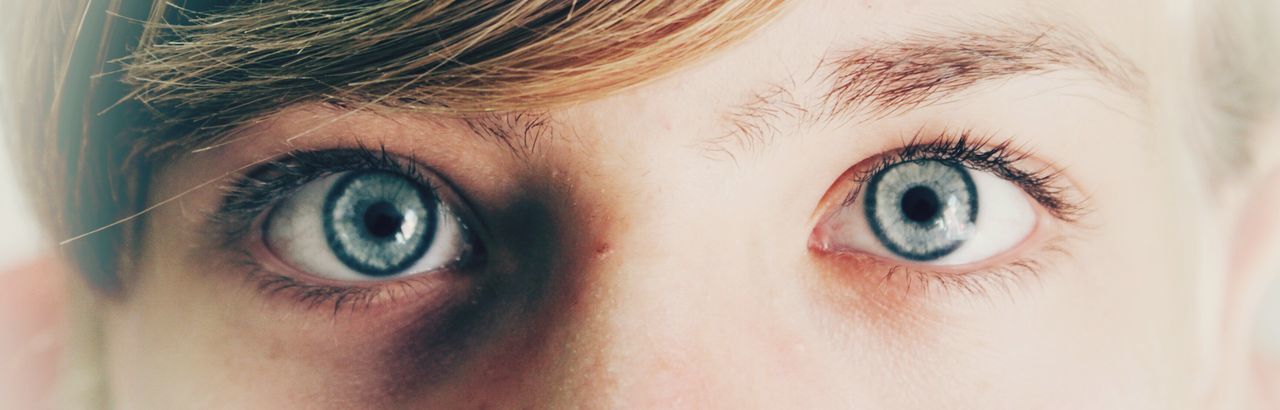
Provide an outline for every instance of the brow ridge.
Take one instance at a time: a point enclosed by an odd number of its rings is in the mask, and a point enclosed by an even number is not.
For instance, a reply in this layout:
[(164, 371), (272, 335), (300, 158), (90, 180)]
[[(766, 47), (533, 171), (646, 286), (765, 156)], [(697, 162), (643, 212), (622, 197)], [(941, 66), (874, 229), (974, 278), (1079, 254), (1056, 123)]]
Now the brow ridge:
[[(1137, 100), (1146, 100), (1145, 76), (1132, 61), (1088, 31), (1067, 25), (1025, 21), (1012, 25), (997, 22), (961, 29), (914, 32), (895, 38), (870, 42), (865, 46), (831, 54), (819, 62), (810, 78), (770, 84), (725, 111), (726, 134), (706, 140), (702, 148), (736, 158), (735, 152), (757, 150), (766, 145), (785, 129), (801, 129), (807, 126), (855, 117), (881, 119), (945, 101), (961, 92), (994, 80), (1073, 69), (1091, 73), (1094, 80)], [(818, 82), (822, 92), (814, 98), (804, 98), (798, 85)]]

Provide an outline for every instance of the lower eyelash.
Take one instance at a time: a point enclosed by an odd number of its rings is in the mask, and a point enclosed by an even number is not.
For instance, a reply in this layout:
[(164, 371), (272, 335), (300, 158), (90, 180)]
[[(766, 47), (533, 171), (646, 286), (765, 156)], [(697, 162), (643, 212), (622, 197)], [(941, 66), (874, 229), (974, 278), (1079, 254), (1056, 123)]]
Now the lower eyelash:
[(283, 275), (266, 274), (259, 279), (258, 289), (268, 295), (275, 295), (281, 293), (291, 293), (298, 302), (310, 308), (315, 308), (325, 305), (330, 305), (335, 316), (345, 308), (357, 309), (361, 308), (367, 309), (378, 290), (362, 288), (318, 286), (304, 283)]
[(243, 271), (247, 282), (265, 296), (270, 297), (285, 295), (309, 309), (315, 309), (327, 305), (335, 316), (345, 309), (356, 310), (369, 308), (380, 289), (347, 286), (339, 287), (310, 284), (285, 275), (275, 273), (268, 270), (247, 250), (238, 250), (235, 265)]
[(988, 296), (998, 291), (1011, 295), (1015, 294), (1010, 290), (1010, 284), (1016, 283), (1028, 276), (1038, 277), (1042, 265), (1034, 259), (1020, 259), (994, 268), (961, 274), (941, 273), (899, 265), (892, 267), (882, 278), (881, 288), (898, 278), (905, 282), (905, 292), (923, 292), (927, 297), (936, 289), (948, 294), (958, 293), (971, 296)]
[[(960, 273), (931, 270), (926, 267), (918, 267), (898, 264), (891, 266), (883, 274), (879, 280), (878, 288), (882, 291), (898, 291), (909, 295), (918, 294), (925, 297), (959, 295), (991, 297), (991, 295), (1003, 293), (1010, 299), (1021, 293), (1014, 291), (1014, 287), (1038, 282), (1042, 277), (1042, 273), (1047, 271), (1062, 258), (1070, 256), (1065, 244), (1067, 236), (1057, 236), (1045, 240), (1033, 254), (1013, 259), (994, 267)], [(973, 298), (980, 301), (984, 298)], [(878, 263), (894, 263), (882, 261)]]
[(257, 260), (249, 250), (240, 249), (235, 251), (236, 257), (234, 264), (243, 272), (246, 282), (269, 300), (280, 297), (290, 300), (291, 307), (300, 306), (308, 310), (321, 309), (331, 311), (335, 317), (342, 313), (356, 313), (372, 309), (379, 305), (396, 305), (398, 300), (409, 298), (421, 298), (432, 291), (431, 275), (414, 276), (395, 281), (381, 282), (373, 286), (346, 285), (334, 286), (313, 283), (287, 275), (273, 272)]

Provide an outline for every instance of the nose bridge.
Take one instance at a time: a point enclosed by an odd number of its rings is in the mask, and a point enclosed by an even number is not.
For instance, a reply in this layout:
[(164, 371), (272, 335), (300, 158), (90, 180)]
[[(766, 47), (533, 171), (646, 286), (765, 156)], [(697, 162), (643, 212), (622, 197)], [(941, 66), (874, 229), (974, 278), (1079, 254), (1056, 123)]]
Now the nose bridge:
[[(777, 321), (769, 307), (770, 282), (779, 280), (757, 259), (769, 253), (758, 229), (768, 224), (743, 223), (742, 216), (752, 213), (727, 182), (739, 175), (723, 164), (706, 165), (698, 153), (682, 148), (688, 144), (639, 144), (643, 136), (596, 141), (591, 155), (578, 155), (570, 167), (595, 170), (581, 175), (601, 176), (574, 181), (575, 229), (571, 235), (574, 244), (562, 264), (567, 270), (558, 274), (572, 302), (557, 307), (560, 334), (551, 348), (565, 373), (557, 389), (583, 400), (602, 400), (607, 407), (660, 408), (723, 404), (757, 397), (771, 369), (759, 367), (778, 355), (775, 347), (795, 333), (781, 332), (762, 336)], [(691, 137), (673, 132), (657, 137), (679, 140)], [(612, 128), (598, 131), (612, 136), (618, 129)], [(642, 124), (664, 123), (660, 117)]]
[(651, 407), (721, 403), (731, 397), (745, 397), (751, 378), (746, 376), (768, 370), (750, 368), (752, 362), (740, 356), (762, 354), (754, 328), (770, 316), (751, 300), (757, 297), (764, 275), (761, 266), (752, 264), (745, 256), (752, 251), (740, 224), (698, 204), (668, 196), (628, 202), (644, 210), (629, 212), (626, 223), (600, 234), (596, 242), (579, 260), (572, 274), (590, 279), (577, 281), (582, 296), (570, 315), (575, 318), (570, 333), (592, 335), (582, 340), (588, 345), (572, 350), (582, 353), (571, 359), (594, 380), (577, 387), (593, 390), (582, 394), (618, 404)]
[[(599, 279), (594, 283), (612, 296), (612, 320), (649, 324), (647, 334), (657, 342), (668, 339), (696, 339), (710, 329), (702, 325), (707, 319), (737, 320), (736, 316), (750, 313), (746, 301), (759, 289), (746, 284), (765, 280), (762, 265), (750, 263), (749, 254), (761, 252), (748, 229), (717, 203), (714, 197), (701, 197), (680, 193), (653, 195), (641, 205), (645, 210), (630, 210), (629, 224), (601, 235), (607, 254), (597, 258), (584, 267), (584, 274)], [(661, 327), (649, 321), (660, 321)], [(636, 205), (642, 201), (628, 201)]]

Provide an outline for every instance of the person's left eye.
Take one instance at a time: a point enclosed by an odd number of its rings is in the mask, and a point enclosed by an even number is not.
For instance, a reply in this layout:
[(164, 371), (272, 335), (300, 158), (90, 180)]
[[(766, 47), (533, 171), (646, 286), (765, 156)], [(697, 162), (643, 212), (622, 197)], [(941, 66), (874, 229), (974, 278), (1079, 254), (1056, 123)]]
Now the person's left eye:
[(1042, 216), (1023, 188), (991, 171), (966, 165), (962, 158), (942, 158), (926, 155), (894, 160), (866, 176), (854, 194), (824, 217), (814, 231), (813, 244), (821, 250), (840, 253), (863, 253), (913, 264), (949, 267), (973, 267), (1012, 251), (1034, 234)]

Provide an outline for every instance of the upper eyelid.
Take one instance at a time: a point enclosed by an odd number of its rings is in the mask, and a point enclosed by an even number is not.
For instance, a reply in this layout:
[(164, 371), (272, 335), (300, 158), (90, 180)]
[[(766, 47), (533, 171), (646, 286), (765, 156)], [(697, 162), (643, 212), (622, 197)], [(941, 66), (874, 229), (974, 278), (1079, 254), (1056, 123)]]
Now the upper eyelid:
[(1034, 153), (1016, 146), (1011, 139), (998, 140), (991, 136), (977, 136), (972, 130), (967, 129), (956, 132), (945, 131), (935, 134), (917, 133), (897, 149), (878, 156), (874, 165), (854, 174), (853, 178), (857, 184), (857, 188), (851, 191), (843, 201), (847, 205), (855, 201), (871, 176), (896, 163), (917, 159), (929, 159), (953, 161), (972, 169), (994, 173), (999, 177), (1017, 185), (1056, 218), (1069, 222), (1076, 221), (1089, 211), (1086, 199), (1067, 198), (1068, 190), (1061, 182), (1065, 177), (1060, 169), (1049, 166), (1036, 170), (1026, 170), (1016, 164), (1034, 157)]
[(209, 221), (210, 230), (226, 243), (234, 242), (244, 237), (252, 226), (254, 221), (280, 199), (306, 183), (337, 173), (358, 170), (385, 170), (403, 174), (434, 189), (440, 187), (424, 173), (418, 161), (390, 153), (384, 148), (376, 151), (365, 147), (354, 148), (291, 152), (251, 169), (243, 176), (224, 187), (222, 199)]

